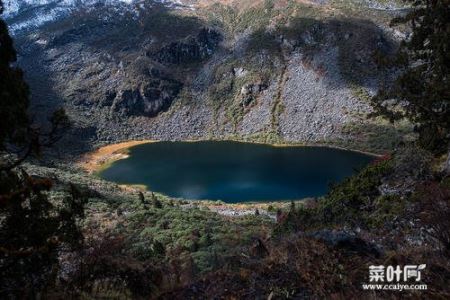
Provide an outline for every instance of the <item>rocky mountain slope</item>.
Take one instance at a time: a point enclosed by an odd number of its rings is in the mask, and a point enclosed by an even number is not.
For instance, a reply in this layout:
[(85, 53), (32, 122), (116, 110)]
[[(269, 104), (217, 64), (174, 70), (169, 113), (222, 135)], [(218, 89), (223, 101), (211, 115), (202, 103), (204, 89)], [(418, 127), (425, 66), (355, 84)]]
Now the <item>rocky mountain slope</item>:
[[(125, 11), (134, 13), (138, 13), (139, 8), (143, 8), (145, 4), (146, 0), (58, 0), (4, 0), (5, 12), (4, 17), (12, 20), (11, 30), (14, 32), (24, 31), (33, 28), (37, 28), (44, 24), (68, 17), (74, 12), (83, 9), (89, 10), (107, 7), (123, 13)], [(163, 0), (158, 2), (163, 3), (167, 6), (172, 8), (184, 5), (181, 1), (171, 1)]]
[(169, 140), (211, 138), (231, 138), (276, 143), (327, 143), (378, 152), (382, 152), (392, 146), (388, 142), (409, 132), (408, 126), (394, 128), (377, 120), (368, 120), (366, 116), (370, 111), (367, 99), (392, 72), (378, 63), (393, 51), (402, 34), (387, 27), (388, 20), (401, 12), (388, 5), (386, 9), (373, 8), (373, 1), (220, 1), (105, 1), (6, 1), (7, 19), (15, 36), (20, 54), (19, 65), (24, 68), (32, 90), (34, 110), (45, 113), (63, 105), (76, 126), (68, 139), (73, 145), (71, 150), (84, 151), (94, 145), (132, 139), (158, 139)]

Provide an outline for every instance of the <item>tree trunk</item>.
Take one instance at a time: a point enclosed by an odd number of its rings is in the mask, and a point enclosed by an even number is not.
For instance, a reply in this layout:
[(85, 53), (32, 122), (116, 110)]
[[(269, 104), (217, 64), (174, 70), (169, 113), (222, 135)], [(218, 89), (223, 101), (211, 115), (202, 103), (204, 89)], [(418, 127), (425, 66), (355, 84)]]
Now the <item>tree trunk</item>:
[(449, 148), (446, 161), (444, 165), (444, 172), (448, 175), (450, 175), (450, 148)]

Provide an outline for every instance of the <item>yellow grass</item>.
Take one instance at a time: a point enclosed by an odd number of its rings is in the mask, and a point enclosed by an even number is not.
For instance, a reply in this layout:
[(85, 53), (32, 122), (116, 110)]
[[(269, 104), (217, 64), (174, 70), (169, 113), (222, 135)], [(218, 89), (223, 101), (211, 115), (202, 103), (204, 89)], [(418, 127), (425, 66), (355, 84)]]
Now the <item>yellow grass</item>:
[(89, 173), (93, 173), (100, 170), (115, 161), (129, 157), (128, 156), (128, 149), (131, 147), (142, 144), (155, 142), (151, 140), (142, 140), (140, 141), (130, 141), (109, 145), (101, 147), (94, 151), (88, 153), (83, 156), (77, 164), (83, 169)]

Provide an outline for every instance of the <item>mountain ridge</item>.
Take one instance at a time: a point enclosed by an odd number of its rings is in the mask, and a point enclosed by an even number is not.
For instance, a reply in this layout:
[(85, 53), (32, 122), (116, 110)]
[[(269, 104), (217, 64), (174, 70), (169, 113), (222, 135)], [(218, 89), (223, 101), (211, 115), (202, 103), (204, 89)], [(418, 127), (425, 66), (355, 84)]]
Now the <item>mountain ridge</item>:
[(340, 4), (317, 4), (300, 1), (243, 3), (218, 1), (208, 4), (204, 2), (190, 2), (182, 5), (197, 5), (195, 10), (171, 7), (166, 4), (145, 1), (146, 5), (138, 7), (138, 12), (121, 11), (115, 6), (91, 7), (74, 11), (66, 18), (58, 19), (17, 35), (20, 56), (19, 63), (24, 68), (32, 90), (34, 106), (41, 108), (43, 114), (61, 106), (65, 108), (76, 126), (68, 139), (80, 153), (94, 146), (130, 140), (148, 139), (169, 140), (198, 139), (236, 139), (272, 143), (287, 143), (328, 144), (381, 154), (394, 145), (381, 140), (388, 136), (400, 137), (411, 130), (406, 123), (397, 128), (378, 120), (369, 120), (366, 116), (371, 110), (367, 100), (392, 73), (376, 63), (375, 54), (388, 55), (395, 49), (398, 38), (386, 25), (392, 13), (364, 9), (354, 10)]

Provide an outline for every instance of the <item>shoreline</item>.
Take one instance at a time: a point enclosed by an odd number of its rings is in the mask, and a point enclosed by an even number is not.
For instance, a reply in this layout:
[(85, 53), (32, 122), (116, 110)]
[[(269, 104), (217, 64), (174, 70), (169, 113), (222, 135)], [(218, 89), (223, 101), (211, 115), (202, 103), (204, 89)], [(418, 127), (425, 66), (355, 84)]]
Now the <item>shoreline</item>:
[[(116, 161), (127, 158), (129, 149), (138, 145), (157, 142), (163, 142), (159, 140), (132, 140), (128, 141), (122, 142), (102, 146), (92, 151), (83, 154), (76, 164), (85, 171), (90, 174), (96, 173), (106, 168), (111, 164)], [(327, 144), (314, 144), (312, 143), (308, 144), (299, 142), (295, 143), (277, 143), (273, 144), (261, 142), (257, 142), (234, 139), (201, 139), (197, 140), (187, 140), (173, 141), (176, 142), (191, 142), (214, 141), (225, 141), (255, 144), (266, 145), (274, 147), (323, 147), (359, 153), (375, 157), (380, 157), (384, 155), (365, 151), (345, 148), (346, 147), (335, 146)]]
[(213, 139), (209, 140), (200, 140), (184, 141), (186, 142), (209, 141), (228, 141), (244, 143), (255, 144), (266, 145), (274, 147), (323, 147), (327, 148), (347, 151), (359, 153), (378, 158), (383, 156), (385, 154), (379, 154), (371, 152), (360, 150), (347, 148), (339, 146), (327, 144), (319, 143), (304, 143), (300, 142), (282, 143), (275, 143), (273, 144), (255, 141), (249, 141), (234, 139), (230, 139), (218, 140)]
[(132, 141), (127, 141), (108, 145), (100, 147), (92, 151), (86, 153), (82, 155), (80, 159), (76, 162), (76, 166), (77, 165), (89, 174), (93, 174), (100, 171), (106, 167), (114, 162), (128, 157), (128, 150), (132, 147), (142, 144), (158, 142), (154, 140), (130, 140)]

